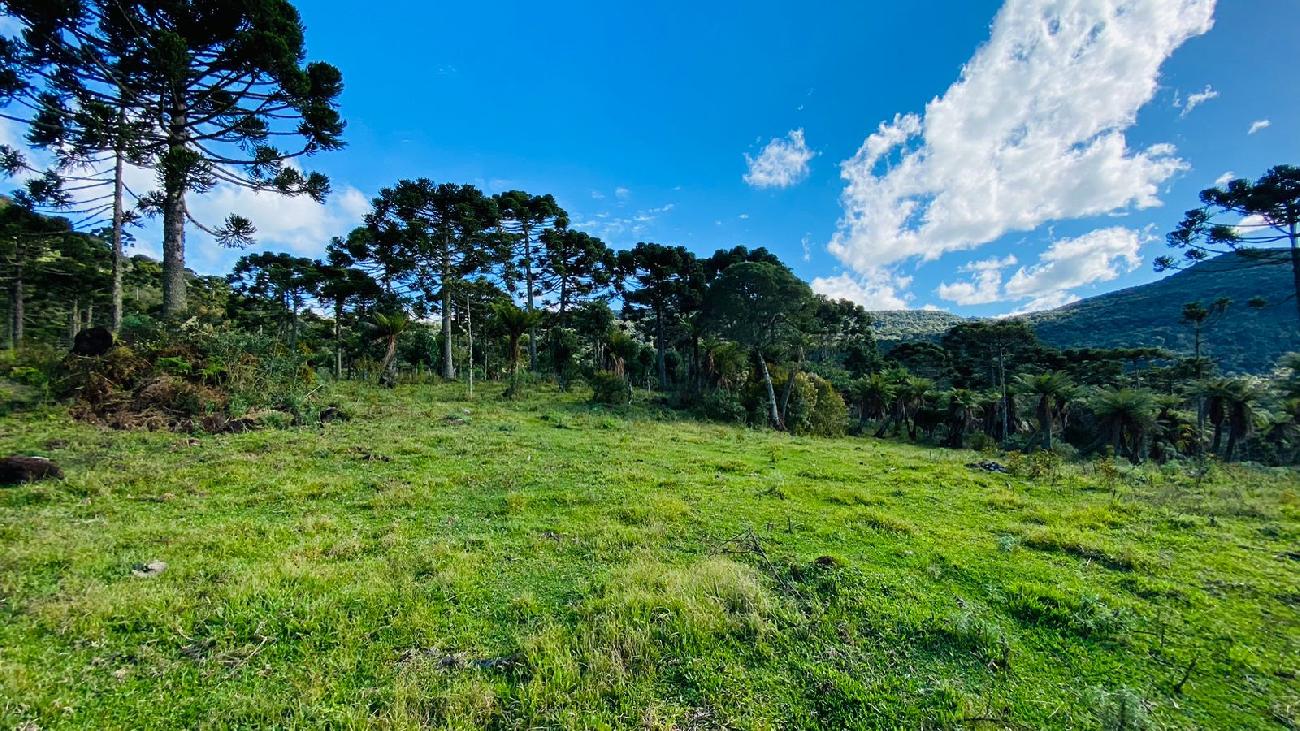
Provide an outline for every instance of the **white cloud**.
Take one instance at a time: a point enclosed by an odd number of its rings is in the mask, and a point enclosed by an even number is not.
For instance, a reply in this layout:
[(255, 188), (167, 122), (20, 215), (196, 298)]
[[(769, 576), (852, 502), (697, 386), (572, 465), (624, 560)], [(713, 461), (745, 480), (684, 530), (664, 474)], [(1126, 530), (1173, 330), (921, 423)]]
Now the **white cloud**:
[(910, 283), (910, 278), (897, 278), (881, 270), (867, 275), (857, 275), (844, 273), (830, 277), (816, 277), (811, 283), (812, 291), (834, 299), (846, 299), (856, 303), (869, 310), (896, 310), (909, 308), (906, 301), (897, 291)]
[(1255, 120), (1250, 126), (1248, 131), (1248, 135), (1253, 135), (1262, 130), (1271, 126), (1271, 121), (1267, 119)]
[(573, 227), (598, 237), (616, 245), (632, 243), (632, 239), (647, 232), (651, 223), (675, 209), (675, 203), (670, 202), (660, 206), (636, 211), (629, 215), (612, 215), (607, 211), (597, 213), (583, 220), (574, 220)]
[(626, 200), (630, 195), (630, 190), (625, 187), (617, 187), (614, 192), (615, 197), (621, 200)]
[(1002, 280), (1001, 270), (1017, 263), (1016, 257), (1010, 255), (1002, 259), (993, 258), (970, 262), (958, 271), (970, 272), (974, 275), (967, 281), (961, 281), (951, 284), (941, 282), (936, 291), (940, 298), (962, 305), (986, 304), (999, 301), (1004, 298), (1001, 292)]
[(743, 177), (744, 181), (754, 187), (762, 188), (771, 187), (783, 188), (792, 186), (806, 179), (809, 174), (809, 163), (815, 154), (806, 145), (803, 128), (789, 131), (785, 138), (772, 138), (756, 158), (746, 154), (745, 158), (748, 165), (748, 171)]
[(1079, 299), (1073, 290), (1087, 285), (1114, 280), (1122, 274), (1132, 271), (1141, 265), (1140, 246), (1151, 239), (1148, 235), (1123, 227), (1111, 227), (1093, 231), (1078, 237), (1061, 239), (1054, 242), (1040, 255), (1035, 265), (1021, 267), (1004, 282), (1002, 270), (1018, 263), (1014, 256), (976, 261), (961, 268), (972, 275), (969, 279), (950, 284), (940, 284), (936, 291), (941, 298), (961, 305), (986, 304), (1006, 301), (1023, 303), (1016, 313), (1052, 308)]
[(1219, 96), (1219, 92), (1215, 90), (1208, 84), (1203, 91), (1190, 94), (1185, 101), (1180, 100), (1178, 96), (1175, 97), (1174, 106), (1182, 109), (1179, 117), (1186, 117), (1196, 107)]
[(810, 262), (812, 257), (811, 244), (811, 234), (806, 234), (801, 238), (802, 258), (803, 262)]
[(1219, 176), (1215, 181), (1215, 187), (1223, 187), (1236, 178), (1236, 173), (1232, 171), (1228, 171)]
[(854, 157), (842, 163), (844, 213), (828, 249), (853, 271), (864, 272), (913, 258), (932, 260), (947, 252), (975, 248), (1011, 232), (1032, 230), (1043, 223), (1160, 205), (1158, 186), (1186, 165), (1166, 143), (1132, 151), (1124, 136), (1139, 111), (1155, 94), (1160, 65), (1181, 43), (1210, 29), (1215, 0), (1007, 0), (995, 19), (989, 40), (964, 67), (960, 80), (928, 104), (923, 115), (900, 113), (867, 138)]

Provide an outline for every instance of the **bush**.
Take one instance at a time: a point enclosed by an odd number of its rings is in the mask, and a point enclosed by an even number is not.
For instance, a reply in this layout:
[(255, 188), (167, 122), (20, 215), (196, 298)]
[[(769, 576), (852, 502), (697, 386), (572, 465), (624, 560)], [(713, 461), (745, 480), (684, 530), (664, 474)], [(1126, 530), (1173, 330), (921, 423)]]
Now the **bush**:
[(842, 436), (845, 432), (848, 420), (848, 410), (844, 400), (829, 381), (814, 375), (812, 379), (816, 387), (816, 401), (809, 420), (809, 433), (816, 436), (831, 437)]
[(802, 372), (794, 373), (792, 387), (787, 376), (786, 382), (777, 391), (778, 401), (784, 397), (784, 388), (791, 387), (789, 400), (785, 415), (785, 426), (791, 433), (799, 435), (811, 433), (813, 414), (816, 406), (817, 394), (817, 388), (813, 379), (818, 377)]
[(786, 426), (793, 434), (831, 437), (844, 435), (848, 422), (848, 411), (845, 402), (829, 381), (813, 373), (800, 372), (795, 374), (786, 417)]
[(55, 387), (59, 395), (75, 399), (72, 413), (79, 418), (122, 429), (165, 429), (179, 431), (215, 431), (240, 430), (287, 423), (307, 423), (316, 419), (319, 409), (309, 398), (316, 377), (304, 352), (289, 348), (271, 336), (199, 326), (185, 326), (162, 337), (139, 337), (134, 348), (119, 344), (101, 357), (66, 356), (60, 364), (62, 371)]
[(738, 394), (726, 390), (718, 389), (705, 394), (699, 403), (699, 408), (704, 417), (711, 420), (729, 423), (743, 423), (748, 415), (748, 411)]
[(622, 378), (610, 372), (602, 371), (592, 374), (588, 380), (593, 392), (592, 401), (596, 403), (619, 405), (630, 403), (632, 394), (630, 384)]

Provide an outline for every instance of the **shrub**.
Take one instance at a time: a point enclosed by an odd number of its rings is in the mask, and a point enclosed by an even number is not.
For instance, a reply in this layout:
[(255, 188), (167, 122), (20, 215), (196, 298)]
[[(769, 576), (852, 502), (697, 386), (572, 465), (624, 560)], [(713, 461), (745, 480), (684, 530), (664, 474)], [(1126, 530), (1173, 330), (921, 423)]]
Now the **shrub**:
[(791, 388), (788, 404), (785, 415), (785, 425), (790, 432), (798, 435), (809, 434), (811, 430), (812, 421), (817, 399), (817, 386), (812, 380), (817, 377), (803, 372), (794, 373), (792, 386), (788, 378), (783, 386), (777, 392), (777, 399), (783, 398), (785, 388)]
[(699, 408), (705, 417), (711, 420), (729, 423), (742, 423), (746, 420), (748, 412), (739, 395), (730, 391), (718, 389), (705, 394), (701, 400)]
[(809, 433), (817, 436), (830, 437), (842, 436), (845, 432), (848, 421), (848, 410), (844, 400), (829, 381), (814, 375), (812, 379), (816, 387), (816, 401), (810, 417)]
[(59, 395), (75, 399), (73, 415), (115, 428), (219, 431), (308, 422), (317, 418), (317, 408), (309, 398), (315, 383), (315, 373), (302, 350), (290, 349), (271, 336), (199, 326), (183, 326), (162, 337), (138, 337), (135, 348), (119, 344), (101, 357), (66, 356), (60, 364), (62, 371), (55, 387)]
[(610, 372), (602, 371), (593, 374), (588, 380), (593, 392), (592, 401), (596, 403), (619, 405), (630, 403), (632, 394), (630, 384), (622, 378)]

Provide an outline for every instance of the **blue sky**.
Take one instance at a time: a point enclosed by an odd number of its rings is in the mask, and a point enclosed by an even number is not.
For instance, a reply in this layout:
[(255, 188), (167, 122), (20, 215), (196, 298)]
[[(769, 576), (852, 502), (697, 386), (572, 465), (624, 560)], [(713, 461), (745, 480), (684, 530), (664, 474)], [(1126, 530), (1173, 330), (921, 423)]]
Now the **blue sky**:
[[(1222, 175), (1257, 176), (1272, 164), (1298, 162), (1300, 102), (1295, 93), (1291, 38), (1276, 29), (1300, 27), (1300, 4), (1289, 0), (967, 0), (925, 3), (567, 3), (371, 3), (360, 13), (355, 3), (311, 0), (298, 3), (307, 31), (309, 56), (339, 65), (347, 87), (342, 98), (349, 148), (307, 162), (332, 177), (336, 193), (325, 207), (223, 190), (192, 206), (202, 215), (244, 212), (259, 226), (261, 247), (314, 253), (364, 215), (367, 197), (404, 176), (473, 183), (492, 193), (513, 188), (553, 193), (578, 225), (622, 248), (643, 240), (684, 245), (700, 253), (738, 244), (769, 247), (820, 291), (856, 299), (873, 309), (936, 306), (965, 314), (990, 315), (1043, 307), (1156, 278), (1149, 261), (1161, 252), (1164, 232)], [(236, 256), (191, 232), (191, 265), (205, 272), (222, 272)], [(140, 250), (156, 251), (145, 230)]]

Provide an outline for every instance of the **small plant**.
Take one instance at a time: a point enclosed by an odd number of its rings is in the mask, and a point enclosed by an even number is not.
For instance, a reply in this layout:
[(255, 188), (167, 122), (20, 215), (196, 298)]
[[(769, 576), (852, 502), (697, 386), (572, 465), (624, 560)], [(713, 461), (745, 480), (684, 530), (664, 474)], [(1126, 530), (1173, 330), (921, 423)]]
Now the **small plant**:
[(1092, 712), (1102, 729), (1106, 731), (1136, 731), (1150, 727), (1150, 720), (1145, 703), (1140, 695), (1131, 689), (1124, 687), (1117, 690), (1108, 692), (1102, 689), (1094, 689), (1089, 698)]
[(1007, 534), (999, 536), (997, 541), (999, 550), (1005, 553), (1009, 553), (1014, 552), (1019, 545), (1020, 541), (1017, 536)]
[(177, 376), (186, 376), (190, 375), (193, 369), (192, 365), (183, 358), (176, 356), (162, 357), (156, 361), (156, 365), (159, 370), (167, 374)]

